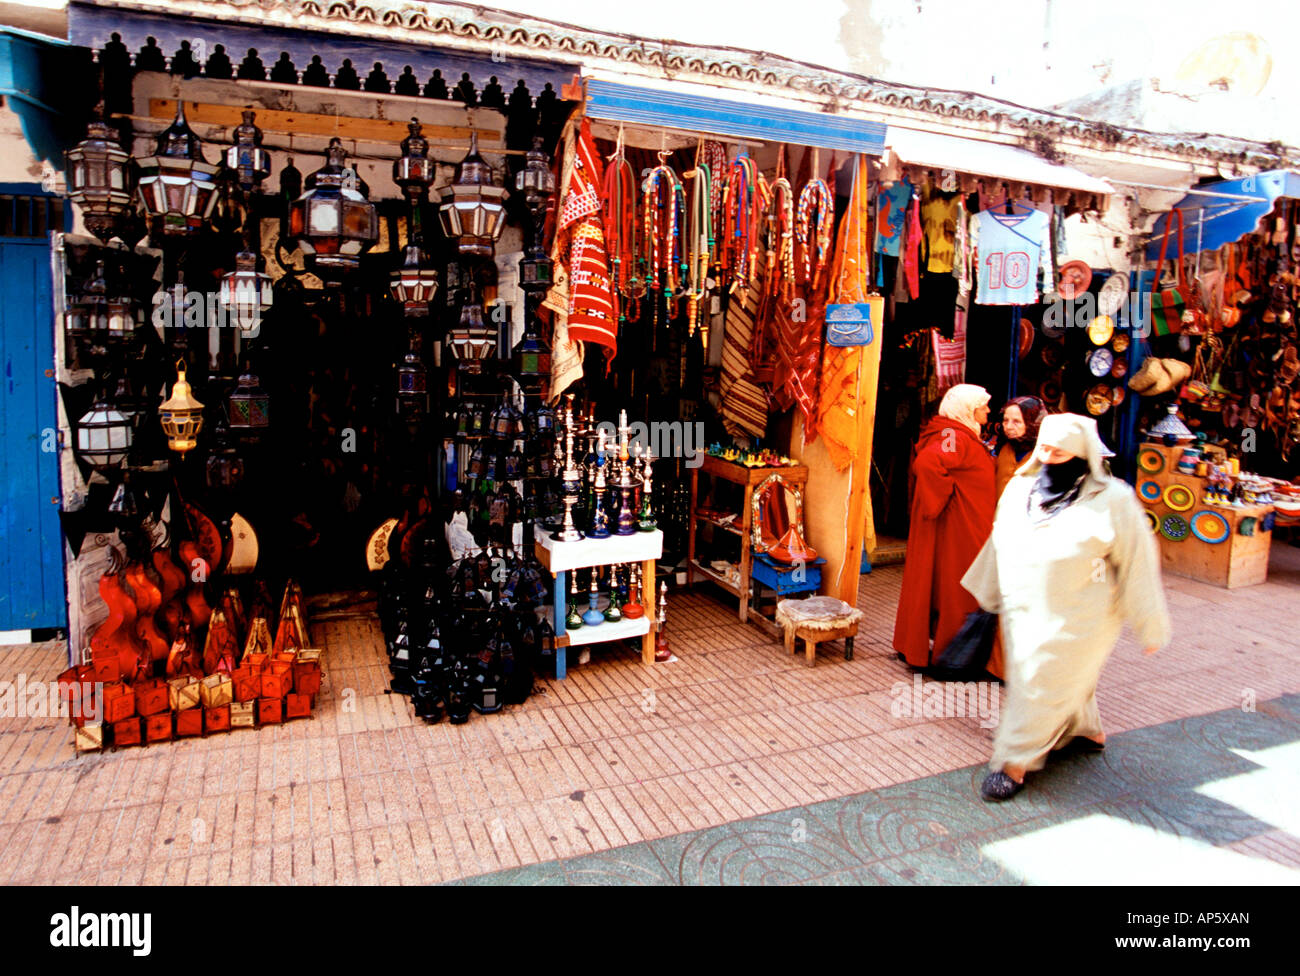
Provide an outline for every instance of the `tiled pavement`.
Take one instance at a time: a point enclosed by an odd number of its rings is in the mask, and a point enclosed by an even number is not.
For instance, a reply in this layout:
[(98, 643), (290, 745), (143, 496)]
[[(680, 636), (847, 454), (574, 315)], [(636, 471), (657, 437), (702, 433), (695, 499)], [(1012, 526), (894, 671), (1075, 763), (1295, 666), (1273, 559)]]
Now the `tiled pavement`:
[[(884, 567), (862, 580), (859, 603), (867, 615), (851, 663), (833, 643), (808, 670), (704, 589), (670, 597), (670, 633), (679, 661), (646, 669), (635, 652), (602, 648), (564, 682), (543, 682), (527, 704), (456, 727), (417, 722), (405, 698), (384, 694), (386, 671), (377, 625), (360, 619), (312, 626), (325, 651), (327, 681), (313, 720), (98, 755), (74, 756), (69, 726), (51, 718), (0, 718), (0, 883), (416, 883), (455, 880), (501, 872), (509, 880), (800, 881), (1054, 880), (1024, 866), (1045, 862), (1034, 843), (1077, 850), (1079, 813), (1107, 837), (1127, 824), (1191, 839), (1214, 855), (1279, 871), (1300, 869), (1299, 830), (1252, 775), (1274, 764), (1291, 784), (1287, 806), (1295, 809), (1294, 755), (1286, 747), (1300, 738), (1300, 639), (1300, 550), (1277, 544), (1270, 583), (1234, 593), (1172, 577), (1165, 582), (1177, 634), (1173, 648), (1146, 659), (1126, 637), (1102, 678), (1101, 709), (1115, 741), (1104, 756), (1066, 760), (1011, 805), (988, 808), (973, 795), (991, 736), (978, 719), (891, 715), (896, 686), (910, 691), (911, 675), (888, 648), (902, 567)], [(61, 645), (0, 649), (0, 680), (51, 680), (64, 664)], [(1241, 778), (1246, 799), (1212, 799), (1205, 791), (1236, 789)]]

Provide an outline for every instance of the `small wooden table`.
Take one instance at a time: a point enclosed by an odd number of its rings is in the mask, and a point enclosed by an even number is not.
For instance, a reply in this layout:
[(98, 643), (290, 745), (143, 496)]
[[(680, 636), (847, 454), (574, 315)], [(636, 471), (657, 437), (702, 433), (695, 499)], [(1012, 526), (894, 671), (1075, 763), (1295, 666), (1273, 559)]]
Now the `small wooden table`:
[[(739, 619), (745, 623), (749, 618), (752, 553), (752, 500), (755, 487), (771, 475), (779, 474), (788, 482), (801, 490), (807, 485), (808, 468), (801, 465), (777, 467), (749, 467), (706, 454), (700, 466), (691, 469), (690, 508), (688, 542), (687, 585), (692, 585), (697, 574), (709, 579), (739, 599)], [(740, 545), (739, 580), (733, 584), (726, 576), (696, 560), (696, 530), (699, 523), (739, 535)], [(697, 512), (698, 480), (700, 472), (744, 486), (742, 509), (731, 523), (723, 523), (701, 515)]]
[(816, 646), (819, 642), (841, 639), (845, 641), (845, 660), (852, 660), (854, 641), (863, 612), (833, 597), (822, 596), (799, 600), (781, 600), (777, 607), (776, 622), (784, 629), (784, 642), (787, 652), (793, 656), (796, 648), (795, 639), (803, 639), (805, 646), (805, 666), (814, 666)]

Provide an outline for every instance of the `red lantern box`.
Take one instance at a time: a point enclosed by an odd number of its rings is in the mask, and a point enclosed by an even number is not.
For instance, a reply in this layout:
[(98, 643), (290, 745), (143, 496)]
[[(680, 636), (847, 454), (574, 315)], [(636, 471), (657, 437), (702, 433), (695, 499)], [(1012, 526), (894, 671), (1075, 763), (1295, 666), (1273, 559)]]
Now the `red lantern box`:
[(307, 718), (311, 716), (312, 702), (310, 694), (290, 693), (285, 697), (285, 719)]
[(97, 705), (95, 700), (96, 680), (91, 666), (87, 664), (67, 669), (57, 677), (60, 705), (66, 707), (71, 724), (78, 728), (85, 726), (88, 721), (95, 722), (103, 717), (96, 713)]
[(235, 702), (230, 705), (230, 721), (232, 727), (256, 727), (256, 700), (245, 702)]
[(283, 699), (278, 697), (262, 697), (257, 700), (257, 711), (259, 724), (280, 724), (283, 720)]
[(121, 682), (115, 682), (105, 685), (103, 691), (104, 721), (114, 726), (114, 737), (116, 741), (116, 724), (130, 718), (135, 714), (136, 706), (136, 700), (132, 689)]
[(197, 736), (202, 736), (204, 725), (202, 708), (190, 708), (174, 712), (175, 726), (175, 733), (177, 738)]
[(132, 717), (112, 723), (113, 737), (114, 744), (121, 747), (136, 746), (140, 745), (142, 741), (143, 723), (139, 717)]
[(292, 664), (277, 660), (269, 663), (267, 668), (261, 675), (261, 698), (272, 698), (281, 699), (293, 689), (293, 669)]
[(254, 652), (246, 655), (241, 666), (251, 668), (254, 673), (261, 674), (265, 669), (269, 660), (269, 654), (262, 652)]
[(146, 741), (152, 743), (170, 741), (173, 736), (173, 719), (171, 710), (166, 710), (162, 712), (148, 715), (144, 720)]
[(149, 717), (169, 710), (169, 691), (166, 682), (160, 679), (144, 679), (134, 683), (133, 687), (135, 695), (136, 709), (140, 716)]
[(299, 651), (298, 658), (294, 665), (294, 692), (314, 696), (319, 692), (321, 685), (322, 673), (320, 665), (320, 651), (316, 649), (307, 649)]
[(251, 702), (257, 698), (260, 690), (260, 675), (247, 666), (241, 666), (232, 673), (234, 702), (244, 703)]
[(203, 722), (205, 733), (216, 733), (229, 731), (231, 727), (231, 707), (229, 703), (221, 706), (207, 707), (203, 709)]
[(90, 665), (95, 681), (107, 684), (121, 680), (120, 659), (116, 653), (103, 653), (94, 657)]

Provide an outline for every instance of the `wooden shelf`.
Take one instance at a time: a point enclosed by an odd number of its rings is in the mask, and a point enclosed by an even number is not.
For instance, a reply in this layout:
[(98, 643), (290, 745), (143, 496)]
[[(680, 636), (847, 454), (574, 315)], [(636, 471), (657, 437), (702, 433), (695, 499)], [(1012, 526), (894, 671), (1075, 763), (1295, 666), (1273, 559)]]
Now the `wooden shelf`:
[(693, 516), (693, 520), (699, 523), (709, 525), (715, 528), (730, 532), (739, 535), (743, 534), (741, 528), (733, 522), (724, 522), (713, 519), (707, 516), (697, 514)]
[(691, 560), (691, 566), (695, 572), (709, 579), (733, 594), (739, 597), (748, 592), (746, 588), (734, 584), (726, 577), (712, 568), (701, 563), (697, 560)]
[[(616, 622), (606, 622), (593, 626), (585, 625), (575, 630), (566, 628), (564, 636), (568, 646), (581, 646), (623, 639), (641, 638), (650, 633), (651, 620), (646, 616), (633, 619), (623, 619)], [(597, 607), (603, 609), (602, 604), (608, 605), (608, 601), (600, 600)], [(553, 612), (553, 607), (547, 606), (547, 612)]]

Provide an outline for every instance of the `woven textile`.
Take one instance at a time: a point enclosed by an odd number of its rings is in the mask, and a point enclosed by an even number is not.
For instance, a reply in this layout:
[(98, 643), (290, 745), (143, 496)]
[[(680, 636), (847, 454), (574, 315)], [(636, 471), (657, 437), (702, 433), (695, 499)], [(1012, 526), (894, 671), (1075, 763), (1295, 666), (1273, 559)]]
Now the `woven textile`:
[(721, 368), (722, 372), (720, 388), (723, 425), (733, 437), (745, 435), (762, 438), (766, 430), (768, 406), (768, 399), (764, 389), (754, 382), (751, 355), (758, 311), (765, 283), (766, 255), (760, 248), (755, 256), (753, 272), (743, 293), (733, 293), (729, 303), (725, 323)]
[(601, 223), (599, 190), (603, 179), (600, 159), (596, 152), (588, 118), (581, 120), (575, 143), (573, 163), (560, 213), (559, 231), (568, 241), (569, 304), (567, 311), (568, 339), (596, 343), (607, 348), (607, 362), (617, 352), (617, 326), (603, 228)]

